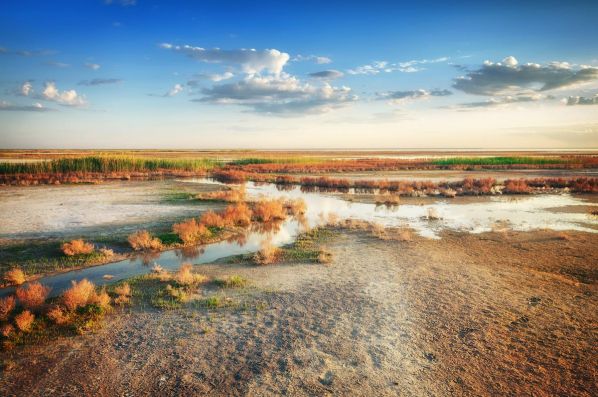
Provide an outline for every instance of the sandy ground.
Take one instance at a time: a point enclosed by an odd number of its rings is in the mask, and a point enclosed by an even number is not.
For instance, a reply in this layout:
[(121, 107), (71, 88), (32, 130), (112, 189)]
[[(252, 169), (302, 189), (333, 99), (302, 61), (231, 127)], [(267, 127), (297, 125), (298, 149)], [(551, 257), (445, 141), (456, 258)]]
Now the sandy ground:
[(6, 364), (0, 378), (0, 387), (4, 395), (126, 395), (361, 395), (444, 396), (448, 395), (591, 396), (596, 390), (598, 375), (595, 365), (597, 328), (598, 235), (541, 231), (524, 233), (489, 233), (478, 235), (445, 232), (442, 241), (418, 238), (411, 242), (382, 241), (362, 232), (343, 232), (326, 244), (335, 257), (331, 265), (283, 264), (261, 267), (227, 263), (201, 266), (202, 271), (210, 275), (241, 274), (253, 283), (245, 291), (222, 292), (253, 303), (248, 310), (186, 308), (174, 311), (160, 311), (136, 306), (109, 317), (106, 327), (95, 334), (60, 340), (44, 346), (33, 346), (2, 354)]

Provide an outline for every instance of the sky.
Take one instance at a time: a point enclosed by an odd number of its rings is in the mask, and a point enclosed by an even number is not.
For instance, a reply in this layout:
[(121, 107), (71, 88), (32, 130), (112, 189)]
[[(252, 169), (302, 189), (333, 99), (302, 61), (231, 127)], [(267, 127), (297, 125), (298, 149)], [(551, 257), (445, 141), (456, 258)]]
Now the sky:
[(598, 1), (504, 1), (498, 2), (402, 1), (206, 1), (104, 0), (52, 1), (4, 0), (0, 5), (0, 148), (154, 148), (179, 149), (258, 148), (268, 149), (365, 148), (484, 148), (493, 149), (598, 148)]

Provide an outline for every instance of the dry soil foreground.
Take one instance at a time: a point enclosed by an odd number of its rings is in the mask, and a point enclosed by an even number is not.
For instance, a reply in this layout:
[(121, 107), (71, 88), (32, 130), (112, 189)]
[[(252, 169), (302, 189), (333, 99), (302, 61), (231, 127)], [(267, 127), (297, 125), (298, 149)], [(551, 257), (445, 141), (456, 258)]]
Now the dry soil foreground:
[(242, 264), (214, 264), (200, 268), (207, 275), (240, 274), (251, 281), (251, 286), (241, 291), (223, 291), (233, 299), (249, 303), (243, 311), (237, 307), (211, 310), (189, 307), (171, 312), (136, 306), (109, 317), (106, 326), (96, 334), (62, 339), (45, 346), (29, 347), (2, 354), (7, 364), (0, 377), (2, 395), (44, 396), (51, 395), (252, 395), (379, 395), (430, 396), (463, 395), (548, 395), (591, 396), (597, 389), (598, 326), (597, 293), (598, 235), (583, 233), (538, 232), (527, 233), (447, 234), (437, 241), (418, 238), (411, 242), (381, 241), (363, 232), (342, 232), (327, 244), (335, 257), (330, 265), (286, 264), (258, 267)]

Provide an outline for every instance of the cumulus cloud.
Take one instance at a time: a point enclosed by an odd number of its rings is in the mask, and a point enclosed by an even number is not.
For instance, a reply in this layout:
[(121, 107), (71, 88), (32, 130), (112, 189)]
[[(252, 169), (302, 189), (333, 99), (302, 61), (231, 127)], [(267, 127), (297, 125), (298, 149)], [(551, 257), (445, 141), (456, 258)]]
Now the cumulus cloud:
[(576, 67), (566, 62), (552, 62), (546, 65), (542, 65), (535, 63), (520, 64), (515, 57), (509, 56), (501, 62), (494, 63), (487, 60), (478, 70), (468, 71), (466, 75), (455, 79), (453, 87), (466, 93), (478, 95), (514, 95), (527, 92), (538, 92), (572, 86), (598, 79), (598, 68), (584, 65)]
[(263, 76), (251, 75), (238, 82), (223, 84), (201, 90), (204, 96), (196, 101), (224, 104), (234, 104), (247, 107), (256, 112), (283, 115), (289, 115), (323, 113), (342, 106), (357, 99), (349, 87), (334, 87), (326, 83), (318, 85), (303, 83), (296, 77), (283, 73), (279, 75)]
[(108, 84), (114, 84), (122, 82), (122, 79), (112, 78), (94, 78), (96, 79), (87, 80), (83, 80), (78, 83), (78, 85), (89, 86), (94, 86)]
[(18, 91), (18, 93), (16, 94), (23, 96), (28, 96), (33, 93), (33, 86), (31, 82), (29, 81), (25, 81), (27, 82), (24, 82)]
[(386, 100), (399, 101), (410, 100), (423, 99), (431, 97), (437, 97), (448, 96), (454, 94), (450, 91), (445, 89), (440, 90), (438, 89), (431, 90), (417, 89), (419, 90), (399, 91), (390, 91), (377, 94), (378, 99)]
[(312, 55), (306, 55), (308, 56), (300, 55), (295, 56), (292, 60), (297, 62), (306, 61), (312, 61), (316, 63), (317, 64), (327, 64), (332, 63), (332, 61), (329, 57)]
[(358, 75), (375, 75), (382, 72), (389, 73), (396, 71), (406, 73), (411, 73), (418, 72), (424, 69), (419, 66), (420, 65), (438, 63), (446, 62), (450, 59), (447, 56), (434, 59), (425, 59), (405, 61), (406, 62), (391, 63), (387, 61), (378, 61), (351, 69), (347, 70), (347, 74)]
[(181, 46), (164, 43), (159, 47), (183, 54), (191, 58), (202, 62), (211, 63), (221, 63), (240, 66), (243, 72), (250, 74), (254, 74), (259, 73), (265, 70), (275, 74), (281, 73), (283, 68), (290, 58), (289, 54), (273, 49), (258, 50), (252, 49), (245, 49), (223, 50), (218, 48), (208, 49), (186, 45)]
[(41, 112), (54, 111), (55, 109), (45, 107), (40, 103), (35, 103), (32, 105), (14, 105), (9, 103), (5, 101), (0, 101), (0, 111), (16, 111), (37, 112)]
[(101, 68), (101, 65), (94, 63), (85, 63), (84, 66), (89, 69), (93, 70), (97, 70)]
[(569, 97), (565, 99), (565, 103), (569, 106), (578, 105), (594, 105), (598, 104), (598, 94), (597, 94), (592, 97), (576, 96), (569, 96)]
[(75, 90), (71, 90), (61, 91), (57, 88), (55, 82), (46, 82), (43, 90), (41, 94), (40, 98), (46, 100), (56, 102), (62, 105), (69, 106), (82, 106), (87, 104), (87, 103), (84, 97), (78, 94)]
[(325, 80), (329, 80), (339, 78), (345, 75), (341, 72), (336, 70), (330, 69), (332, 70), (326, 70), (318, 72), (310, 73), (309, 76), (313, 78), (316, 78)]

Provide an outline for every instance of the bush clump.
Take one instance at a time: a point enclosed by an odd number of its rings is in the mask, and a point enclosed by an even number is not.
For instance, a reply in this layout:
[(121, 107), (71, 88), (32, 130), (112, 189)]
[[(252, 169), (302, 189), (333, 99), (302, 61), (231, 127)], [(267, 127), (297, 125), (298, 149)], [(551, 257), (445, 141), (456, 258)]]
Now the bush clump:
[(85, 241), (81, 239), (77, 239), (62, 244), (61, 247), (62, 252), (67, 256), (84, 255), (92, 253), (94, 250), (94, 245)]
[(159, 250), (163, 248), (162, 243), (159, 239), (152, 236), (151, 233), (145, 230), (140, 230), (128, 236), (128, 241), (131, 246), (134, 250)]
[(204, 225), (200, 223), (194, 218), (187, 220), (180, 223), (174, 224), (172, 229), (179, 237), (185, 244), (192, 244), (206, 241), (211, 235), (210, 230)]
[(20, 268), (16, 267), (9, 270), (5, 273), (3, 277), (5, 282), (10, 285), (19, 285), (23, 284), (26, 280), (26, 275)]
[(16, 293), (17, 298), (21, 305), (27, 309), (34, 309), (40, 307), (44, 303), (48, 296), (50, 288), (43, 285), (37, 282), (33, 282), (25, 286), (17, 288)]

